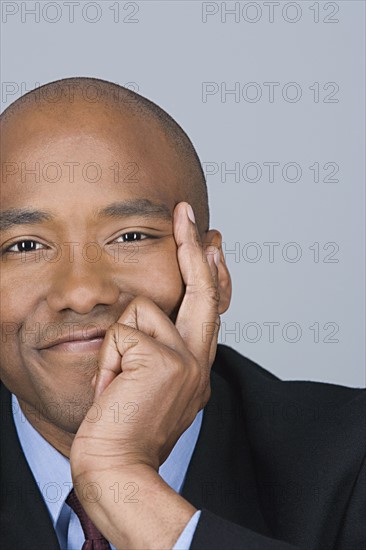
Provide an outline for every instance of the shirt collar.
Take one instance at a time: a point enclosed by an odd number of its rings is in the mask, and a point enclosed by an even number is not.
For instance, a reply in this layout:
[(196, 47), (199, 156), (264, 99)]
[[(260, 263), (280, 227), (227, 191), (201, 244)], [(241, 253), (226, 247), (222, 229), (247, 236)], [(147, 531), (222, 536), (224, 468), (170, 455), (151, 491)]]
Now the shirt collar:
[[(67, 497), (72, 487), (72, 480), (69, 460), (43, 438), (39, 432), (31, 425), (22, 412), (16, 396), (12, 393), (12, 408), (15, 425), (23, 452), (48, 509), (55, 527)], [(193, 422), (181, 436), (168, 457), (159, 469), (159, 474), (172, 489), (179, 493), (183, 485), (187, 471), (199, 434), (202, 422), (203, 410), (199, 410)]]

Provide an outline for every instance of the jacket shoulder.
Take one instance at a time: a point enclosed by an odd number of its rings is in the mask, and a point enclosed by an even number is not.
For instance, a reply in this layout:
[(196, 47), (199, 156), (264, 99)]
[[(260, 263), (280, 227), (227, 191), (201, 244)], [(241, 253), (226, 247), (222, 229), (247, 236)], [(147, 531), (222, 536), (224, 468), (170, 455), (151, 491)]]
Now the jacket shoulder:
[(317, 402), (322, 401), (323, 403), (343, 405), (354, 399), (366, 400), (366, 388), (349, 387), (326, 382), (313, 381), (309, 380), (283, 380), (256, 363), (252, 360), (226, 345), (219, 344), (217, 348), (217, 353), (212, 369), (219, 380), (224, 384), (235, 385), (239, 388), (253, 392), (262, 390), (262, 389), (281, 394), (285, 394), (287, 398), (292, 398), (300, 401)]

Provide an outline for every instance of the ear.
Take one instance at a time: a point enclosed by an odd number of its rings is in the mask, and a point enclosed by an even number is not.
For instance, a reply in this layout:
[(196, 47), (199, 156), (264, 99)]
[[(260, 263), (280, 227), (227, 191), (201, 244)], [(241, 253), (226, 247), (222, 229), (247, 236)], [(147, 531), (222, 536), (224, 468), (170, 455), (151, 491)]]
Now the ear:
[(220, 252), (220, 262), (218, 266), (218, 289), (220, 297), (219, 306), (219, 313), (220, 315), (228, 309), (231, 301), (232, 289), (231, 277), (225, 261), (225, 258), (222, 251), (222, 234), (217, 230), (211, 229), (203, 234), (202, 242), (204, 250), (210, 252), (210, 247), (215, 246)]

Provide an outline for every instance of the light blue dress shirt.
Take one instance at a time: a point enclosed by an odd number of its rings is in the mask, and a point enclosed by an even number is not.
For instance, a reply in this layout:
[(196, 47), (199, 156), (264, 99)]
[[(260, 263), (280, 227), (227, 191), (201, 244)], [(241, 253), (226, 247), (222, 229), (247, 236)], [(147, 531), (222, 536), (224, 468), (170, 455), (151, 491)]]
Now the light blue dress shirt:
[[(81, 550), (85, 538), (78, 518), (65, 501), (72, 487), (71, 470), (69, 460), (47, 442), (27, 420), (21, 410), (16, 396), (12, 393), (12, 406), (15, 425), (24, 454), (47, 507), (62, 550)], [(201, 410), (189, 428), (182, 434), (166, 460), (159, 468), (159, 474), (170, 487), (180, 494), (186, 475), (187, 471), (198, 437), (202, 422), (203, 410)], [(173, 550), (189, 550), (192, 539), (201, 513), (199, 509), (192, 517), (174, 545)], [(112, 550), (116, 549), (111, 545)]]

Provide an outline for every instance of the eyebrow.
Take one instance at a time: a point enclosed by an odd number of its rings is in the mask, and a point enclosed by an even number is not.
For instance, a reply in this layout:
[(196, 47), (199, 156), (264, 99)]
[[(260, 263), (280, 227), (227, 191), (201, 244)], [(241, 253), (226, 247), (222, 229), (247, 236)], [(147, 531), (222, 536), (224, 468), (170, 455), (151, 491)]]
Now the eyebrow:
[(53, 219), (53, 216), (49, 212), (45, 211), (34, 210), (28, 209), (9, 209), (0, 213), (0, 230), (7, 230), (13, 227), (13, 226), (22, 225), (42, 223)]
[[(147, 199), (135, 199), (122, 202), (114, 202), (103, 208), (94, 212), (95, 218), (117, 218), (134, 216), (138, 216), (148, 219), (161, 219), (171, 221), (172, 217), (170, 210), (164, 203), (154, 203)], [(15, 226), (22, 225), (32, 225), (49, 221), (53, 221), (55, 218), (50, 211), (36, 210), (25, 208), (23, 209), (9, 209), (0, 213), (0, 230), (8, 230)]]
[(137, 199), (123, 202), (115, 202), (96, 212), (96, 217), (106, 217), (115, 218), (132, 216), (136, 215), (147, 219), (158, 218), (170, 221), (172, 220), (172, 215), (168, 207), (162, 203), (154, 203), (147, 199)]

